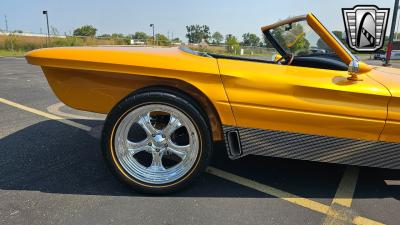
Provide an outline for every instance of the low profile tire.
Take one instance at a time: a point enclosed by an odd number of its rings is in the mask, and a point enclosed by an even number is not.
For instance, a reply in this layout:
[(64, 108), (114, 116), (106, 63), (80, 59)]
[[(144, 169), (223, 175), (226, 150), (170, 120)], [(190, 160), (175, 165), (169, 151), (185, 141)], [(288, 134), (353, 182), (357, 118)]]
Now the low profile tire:
[(137, 191), (154, 194), (165, 194), (179, 190), (192, 183), (199, 174), (204, 171), (208, 164), (212, 149), (211, 135), (204, 115), (191, 99), (179, 93), (171, 92), (161, 89), (137, 93), (130, 96), (120, 102), (109, 114), (105, 122), (102, 134), (102, 149), (104, 157), (111, 171), (124, 183), (129, 185)]

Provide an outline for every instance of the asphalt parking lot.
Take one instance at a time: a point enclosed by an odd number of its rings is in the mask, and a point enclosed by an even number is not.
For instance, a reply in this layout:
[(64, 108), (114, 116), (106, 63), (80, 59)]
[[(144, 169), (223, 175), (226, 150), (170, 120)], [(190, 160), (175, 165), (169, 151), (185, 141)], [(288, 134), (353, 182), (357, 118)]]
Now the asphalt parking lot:
[(195, 185), (181, 192), (167, 196), (147, 196), (136, 193), (114, 179), (105, 166), (100, 152), (99, 134), (105, 115), (82, 112), (66, 107), (54, 96), (41, 72), (40, 68), (28, 65), (23, 58), (0, 58), (0, 224), (163, 224), (167, 225), (182, 224), (379, 224), (400, 224), (400, 171), (372, 168), (350, 167), (330, 164), (251, 156), (235, 161), (228, 160), (222, 146), (217, 146), (211, 166)]

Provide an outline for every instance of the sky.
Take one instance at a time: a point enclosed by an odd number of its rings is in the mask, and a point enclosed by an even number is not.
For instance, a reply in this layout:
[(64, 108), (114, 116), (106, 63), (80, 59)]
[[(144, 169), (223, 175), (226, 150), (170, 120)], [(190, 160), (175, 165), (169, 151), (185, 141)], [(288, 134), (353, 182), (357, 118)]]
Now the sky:
[[(232, 34), (239, 37), (248, 32), (260, 34), (260, 27), (291, 16), (302, 15), (312, 11), (328, 29), (344, 31), (341, 8), (350, 8), (358, 4), (372, 4), (382, 7), (391, 8), (389, 21), (393, 12), (394, 0), (206, 0), (198, 1), (176, 0), (153, 0), (149, 1), (143, 0), (62, 0), (0, 0), (0, 29), (5, 30), (5, 22), (4, 15), (7, 15), (9, 30), (21, 30), (35, 33), (46, 32), (46, 23), (42, 10), (48, 10), (50, 26), (56, 27), (60, 34), (71, 34), (75, 28), (88, 24), (95, 26), (98, 30), (97, 34), (114, 33), (132, 34), (137, 31), (141, 31), (151, 34), (152, 30), (148, 24), (155, 23), (155, 32), (179, 38), (185, 40), (186, 30), (185, 26), (193, 24), (208, 25), (212, 33), (218, 31), (225, 35)], [(390, 30), (390, 21), (387, 29)]]

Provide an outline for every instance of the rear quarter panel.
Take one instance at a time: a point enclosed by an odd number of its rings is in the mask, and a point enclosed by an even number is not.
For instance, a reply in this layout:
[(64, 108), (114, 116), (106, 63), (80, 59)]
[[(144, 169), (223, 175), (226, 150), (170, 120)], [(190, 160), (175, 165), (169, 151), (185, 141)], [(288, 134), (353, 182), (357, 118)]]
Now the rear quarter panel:
[(220, 78), (218, 66), (215, 59), (193, 55), (182, 51), (177, 48), (92, 48), (58, 48), (41, 50), (30, 52), (26, 57), (29, 63), (41, 66), (46, 77), (52, 89), (60, 100), (69, 106), (77, 109), (107, 114), (118, 102), (131, 93), (141, 88), (151, 86), (170, 86), (190, 92), (194, 88), (205, 94), (218, 112), (222, 123), (234, 125), (233, 115)]

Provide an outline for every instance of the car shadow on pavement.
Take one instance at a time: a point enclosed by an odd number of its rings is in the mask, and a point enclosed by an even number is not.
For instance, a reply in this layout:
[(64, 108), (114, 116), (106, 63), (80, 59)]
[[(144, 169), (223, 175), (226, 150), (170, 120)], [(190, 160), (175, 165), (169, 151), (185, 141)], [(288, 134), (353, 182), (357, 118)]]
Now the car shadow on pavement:
[[(99, 133), (103, 120), (74, 120), (76, 122), (96, 128), (91, 133), (53, 120), (49, 120), (32, 125), (0, 139), (0, 190), (20, 190), (67, 194), (119, 196), (135, 196), (140, 195), (116, 180), (107, 169), (102, 157), (100, 149)], [(342, 176), (345, 166), (339, 165), (255, 156), (248, 156), (232, 162), (227, 156), (223, 145), (217, 143), (211, 165), (217, 168), (285, 191), (293, 194), (308, 198), (332, 199)], [(238, 197), (248, 198), (273, 197), (209, 174), (204, 174), (195, 184), (184, 190), (168, 196), (185, 197)], [(362, 191), (356, 194), (355, 198), (394, 198), (400, 200), (400, 185), (387, 185), (384, 180), (400, 180), (400, 171), (374, 168), (361, 168), (359, 186), (362, 185)]]

